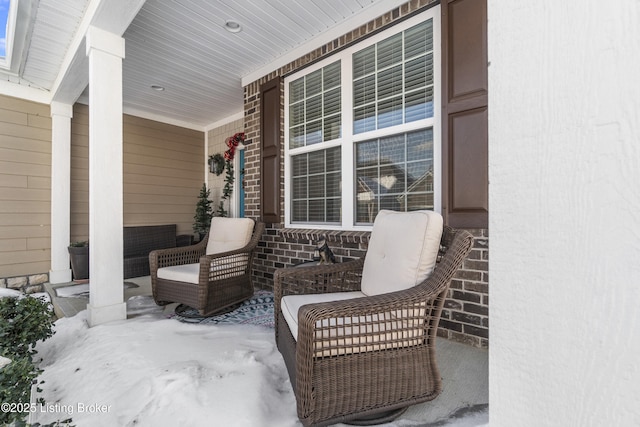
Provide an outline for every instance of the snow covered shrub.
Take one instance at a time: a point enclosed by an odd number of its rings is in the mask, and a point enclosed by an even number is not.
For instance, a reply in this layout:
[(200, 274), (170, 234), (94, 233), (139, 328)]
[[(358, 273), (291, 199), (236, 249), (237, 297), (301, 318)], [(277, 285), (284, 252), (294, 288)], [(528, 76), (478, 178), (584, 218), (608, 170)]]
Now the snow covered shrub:
[(45, 340), (53, 335), (53, 328), (54, 317), (49, 303), (40, 298), (29, 297), (21, 298), (0, 298), (0, 355), (12, 358), (11, 356), (29, 356), (35, 353), (34, 346), (38, 340)]
[(45, 340), (53, 335), (53, 313), (48, 303), (40, 298), (28, 297), (17, 298), (11, 297), (0, 298), (0, 355), (12, 361), (0, 368), (0, 402), (14, 406), (0, 412), (0, 425), (7, 425), (14, 422), (18, 425), (22, 425), (27, 414), (24, 410), (29, 408), (31, 386), (33, 382), (42, 371), (37, 367), (32, 358), (35, 353), (34, 347), (37, 341)]

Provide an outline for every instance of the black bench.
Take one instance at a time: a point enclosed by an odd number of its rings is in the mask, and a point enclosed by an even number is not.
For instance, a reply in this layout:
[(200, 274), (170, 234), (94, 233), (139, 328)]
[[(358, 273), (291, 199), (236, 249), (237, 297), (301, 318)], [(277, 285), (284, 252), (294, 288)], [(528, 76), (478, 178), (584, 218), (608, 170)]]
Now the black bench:
[(192, 235), (176, 235), (176, 224), (170, 224), (168, 225), (134, 226), (123, 227), (124, 279), (135, 277), (146, 276), (150, 274), (149, 265), (149, 254), (152, 250), (171, 248), (178, 246), (186, 246), (191, 244), (192, 239)]

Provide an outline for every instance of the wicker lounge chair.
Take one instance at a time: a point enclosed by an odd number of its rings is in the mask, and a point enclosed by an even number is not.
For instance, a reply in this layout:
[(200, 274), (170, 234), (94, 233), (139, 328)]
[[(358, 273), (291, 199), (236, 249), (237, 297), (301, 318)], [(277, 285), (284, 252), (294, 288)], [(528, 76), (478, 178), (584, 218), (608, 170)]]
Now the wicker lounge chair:
[[(275, 272), (274, 283), (277, 345), (284, 358), (296, 396), (298, 416), (305, 426), (317, 426), (357, 420), (362, 424), (373, 417), (372, 423), (389, 421), (413, 404), (434, 399), (441, 391), (442, 384), (435, 356), (435, 339), (441, 312), (451, 279), (471, 249), (474, 238), (466, 231), (443, 227), (440, 217), (433, 263), (415, 252), (433, 251), (433, 242), (422, 245), (419, 241), (422, 230), (412, 218), (416, 213), (395, 213), (391, 216), (382, 210), (376, 218), (366, 258), (338, 264), (321, 265), (312, 267), (279, 269)], [(418, 276), (409, 264), (417, 261), (430, 270), (425, 273), (418, 268)], [(399, 289), (387, 292), (379, 287), (388, 281), (390, 290), (404, 280)], [(427, 220), (438, 229), (436, 214), (430, 213)], [(433, 240), (434, 233), (425, 232), (426, 240)], [(390, 276), (398, 279), (389, 281)]]
[(157, 305), (164, 305), (174, 302), (181, 303), (198, 310), (200, 315), (208, 316), (226, 309), (252, 296), (254, 292), (251, 277), (251, 269), (254, 250), (264, 230), (264, 224), (245, 218), (228, 218), (214, 217), (212, 221), (210, 230), (200, 243), (191, 246), (152, 251), (149, 256), (153, 297)]

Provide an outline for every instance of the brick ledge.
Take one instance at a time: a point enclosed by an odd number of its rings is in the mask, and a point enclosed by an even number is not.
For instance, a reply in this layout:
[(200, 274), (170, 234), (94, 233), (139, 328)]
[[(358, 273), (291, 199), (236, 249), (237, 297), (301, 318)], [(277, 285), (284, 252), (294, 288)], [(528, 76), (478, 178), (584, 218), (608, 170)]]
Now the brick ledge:
[(285, 228), (278, 231), (285, 241), (292, 240), (307, 240), (311, 242), (317, 242), (324, 235), (329, 242), (352, 243), (363, 243), (368, 244), (369, 238), (371, 233), (368, 231), (355, 231), (333, 230), (303, 229), (291, 228)]

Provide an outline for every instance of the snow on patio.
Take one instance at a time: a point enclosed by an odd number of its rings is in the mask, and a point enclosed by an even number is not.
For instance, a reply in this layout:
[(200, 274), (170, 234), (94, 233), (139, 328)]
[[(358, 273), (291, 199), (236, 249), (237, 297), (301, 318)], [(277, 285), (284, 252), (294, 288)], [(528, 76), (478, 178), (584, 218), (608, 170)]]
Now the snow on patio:
[[(273, 328), (253, 325), (207, 325), (183, 323), (167, 318), (149, 297), (130, 300), (129, 312), (142, 314), (131, 319), (88, 328), (85, 310), (72, 317), (59, 319), (55, 324), (56, 335), (36, 346), (44, 373), (40, 376), (43, 391), (39, 395), (47, 402), (31, 415), (30, 422), (49, 423), (72, 417), (74, 426), (163, 426), (186, 425), (229, 426), (301, 426), (296, 414), (296, 403), (284, 362), (275, 345)], [(398, 427), (411, 426), (434, 426), (467, 427), (488, 425), (488, 413), (484, 411), (429, 424), (402, 418), (385, 425)], [(0, 296), (18, 296), (6, 289)]]
[(91, 328), (86, 326), (86, 311), (76, 316), (57, 320), (55, 337), (37, 345), (38, 355), (44, 359), (41, 366), (45, 371), (40, 378), (45, 381), (43, 396), (48, 404), (71, 410), (69, 414), (41, 413), (33, 420), (43, 423), (71, 417), (77, 426), (181, 425), (260, 426), (299, 426), (295, 410), (295, 400), (282, 359), (274, 344), (272, 329), (248, 325), (207, 326), (186, 324), (157, 315), (150, 315)]

